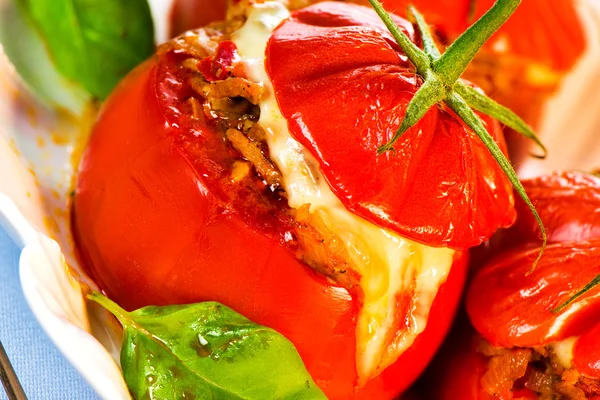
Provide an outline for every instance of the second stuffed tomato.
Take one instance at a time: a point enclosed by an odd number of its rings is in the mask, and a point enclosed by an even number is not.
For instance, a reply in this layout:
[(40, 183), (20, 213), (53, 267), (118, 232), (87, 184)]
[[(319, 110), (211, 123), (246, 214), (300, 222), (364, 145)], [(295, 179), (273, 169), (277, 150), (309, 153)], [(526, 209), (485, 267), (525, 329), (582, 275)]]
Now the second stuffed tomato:
[[(435, 107), (396, 144), (397, 153), (377, 154), (377, 148), (391, 139), (421, 81), (375, 13), (367, 7), (335, 2), (321, 3), (292, 12), (276, 1), (242, 7), (229, 21), (187, 33), (160, 47), (157, 55), (129, 75), (105, 104), (81, 163), (74, 204), (74, 232), (82, 260), (103, 290), (125, 308), (218, 300), (260, 324), (274, 328), (293, 342), (315, 381), (331, 399), (366, 398), (389, 399), (406, 389), (428, 363), (447, 331), (460, 296), (466, 269), (465, 250), (486, 240), (497, 228), (511, 225), (515, 217), (511, 185), (477, 136), (441, 106)], [(489, 133), (503, 150), (506, 146), (497, 122), (483, 116)], [(410, 23), (398, 17), (395, 21), (415, 42), (419, 42)]]
[(429, 398), (445, 400), (456, 400), (456, 393), (461, 391), (463, 400), (553, 399), (600, 400), (600, 350), (597, 343), (600, 333), (600, 289), (591, 285), (583, 292), (579, 291), (600, 275), (600, 221), (598, 211), (600, 204), (600, 178), (584, 172), (564, 172), (540, 177), (523, 182), (547, 229), (549, 245), (535, 271), (529, 273), (532, 258), (539, 249), (539, 227), (529, 216), (529, 211), (521, 201), (517, 203), (518, 220), (512, 228), (495, 235), (493, 252), (497, 255), (481, 266), (474, 275), (466, 296), (466, 307), (472, 328), (466, 322), (459, 324), (430, 375), (436, 382)]

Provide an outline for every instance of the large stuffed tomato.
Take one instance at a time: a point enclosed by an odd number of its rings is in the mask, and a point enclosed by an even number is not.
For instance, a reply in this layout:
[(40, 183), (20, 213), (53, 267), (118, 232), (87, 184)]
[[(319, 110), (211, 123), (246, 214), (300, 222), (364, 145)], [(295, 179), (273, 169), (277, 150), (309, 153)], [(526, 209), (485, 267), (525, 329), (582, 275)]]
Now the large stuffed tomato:
[[(391, 398), (404, 390), (426, 366), (449, 328), (463, 285), (466, 266), (465, 249), (486, 240), (497, 228), (512, 225), (515, 215), (511, 185), (479, 139), (443, 107), (435, 107), (395, 145), (398, 152), (377, 156), (377, 148), (391, 139), (421, 81), (375, 13), (366, 7), (335, 2), (320, 3), (290, 14), (279, 2), (268, 2), (251, 6), (227, 23), (188, 33), (160, 47), (158, 54), (127, 77), (104, 106), (80, 165), (74, 204), (74, 234), (82, 260), (98, 284), (109, 296), (130, 310), (143, 305), (219, 301), (258, 323), (274, 328), (295, 344), (311, 375), (330, 399)], [(490, 134), (502, 149), (506, 147), (497, 122), (483, 116)], [(416, 41), (411, 23), (396, 17), (402, 29)]]
[(454, 353), (440, 369), (444, 376), (436, 398), (452, 399), (456, 389), (462, 387), (466, 394), (463, 399), (534, 399), (541, 398), (600, 399), (600, 288), (592, 289), (558, 312), (552, 312), (600, 274), (600, 222), (597, 211), (600, 204), (600, 179), (590, 174), (572, 172), (542, 177), (524, 183), (548, 229), (550, 245), (535, 271), (528, 275), (532, 259), (538, 250), (536, 244), (539, 230), (520, 204), (517, 225), (499, 235), (498, 241), (503, 251), (476, 274), (469, 289), (466, 305), (470, 319), (477, 333), (473, 342), (468, 339), (471, 334), (463, 331)]

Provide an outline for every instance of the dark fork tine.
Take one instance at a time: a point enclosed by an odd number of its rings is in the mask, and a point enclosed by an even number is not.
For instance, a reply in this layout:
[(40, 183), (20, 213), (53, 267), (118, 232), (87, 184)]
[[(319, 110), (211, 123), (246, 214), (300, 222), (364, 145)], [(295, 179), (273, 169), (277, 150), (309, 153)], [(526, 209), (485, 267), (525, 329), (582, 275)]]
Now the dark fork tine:
[(9, 359), (0, 340), (0, 379), (5, 390), (9, 400), (28, 400), (11, 364)]

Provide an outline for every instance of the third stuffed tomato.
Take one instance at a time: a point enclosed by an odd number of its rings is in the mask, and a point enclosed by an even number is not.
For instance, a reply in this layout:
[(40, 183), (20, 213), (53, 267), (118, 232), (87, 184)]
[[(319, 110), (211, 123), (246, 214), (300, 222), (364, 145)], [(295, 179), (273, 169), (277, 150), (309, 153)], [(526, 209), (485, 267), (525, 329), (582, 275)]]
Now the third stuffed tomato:
[[(74, 204), (74, 233), (82, 259), (101, 289), (126, 308), (217, 300), (258, 323), (275, 329), (293, 342), (314, 379), (330, 399), (391, 398), (406, 389), (427, 364), (449, 328), (462, 289), (466, 265), (465, 250), (486, 240), (497, 229), (514, 223), (512, 186), (480, 140), (449, 111), (438, 105), (400, 139), (395, 151), (377, 155), (377, 148), (391, 139), (421, 81), (379, 18), (369, 7), (337, 2), (323, 2), (292, 12), (277, 1), (243, 6), (226, 21), (187, 33), (161, 46), (155, 56), (129, 75), (105, 104), (81, 163)], [(503, 150), (506, 146), (497, 122), (482, 116), (489, 133)], [(418, 43), (411, 23), (395, 16), (400, 28)]]
[(475, 275), (468, 291), (466, 306), (470, 320), (477, 334), (470, 340), (471, 332), (457, 332), (449, 357), (439, 367), (438, 379), (441, 383), (434, 397), (445, 400), (455, 399), (456, 390), (464, 390), (464, 400), (505, 399), (600, 399), (600, 354), (598, 343), (600, 336), (600, 291), (598, 287), (592, 288), (570, 303), (564, 303), (600, 275), (600, 221), (597, 216), (600, 205), (600, 179), (594, 175), (578, 172), (566, 172), (532, 179), (523, 183), (546, 225), (550, 244), (535, 271), (529, 273), (532, 258), (538, 250), (539, 228), (529, 217), (527, 207), (517, 205), (518, 219), (514, 226), (496, 237), (497, 256), (483, 266)]

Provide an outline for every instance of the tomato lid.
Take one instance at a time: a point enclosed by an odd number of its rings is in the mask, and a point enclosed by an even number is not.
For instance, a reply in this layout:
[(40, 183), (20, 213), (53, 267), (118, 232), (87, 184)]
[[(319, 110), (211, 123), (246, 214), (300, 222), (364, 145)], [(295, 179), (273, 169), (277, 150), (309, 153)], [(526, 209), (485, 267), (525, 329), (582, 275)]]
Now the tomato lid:
[[(396, 144), (395, 151), (378, 155), (377, 149), (388, 142), (398, 129), (409, 102), (422, 84), (414, 69), (375, 12), (366, 7), (343, 3), (323, 2), (295, 12), (275, 30), (268, 43), (266, 53), (266, 67), (274, 88), (277, 100), (293, 137), (306, 147), (320, 163), (321, 170), (333, 191), (350, 211), (380, 226), (394, 231), (403, 236), (428, 245), (467, 248), (485, 241), (499, 228), (510, 226), (515, 218), (511, 184), (484, 144), (451, 110), (439, 105), (431, 108), (420, 122), (406, 132)], [(504, 152), (506, 147), (499, 125), (491, 118), (481, 115), (489, 133)], [(408, 21), (394, 17), (400, 28), (416, 42), (412, 26)]]

